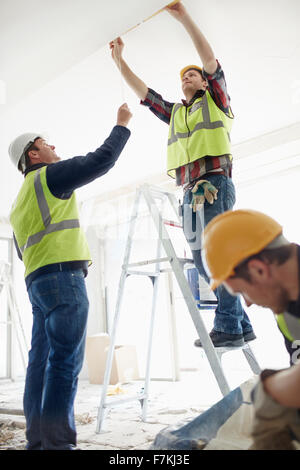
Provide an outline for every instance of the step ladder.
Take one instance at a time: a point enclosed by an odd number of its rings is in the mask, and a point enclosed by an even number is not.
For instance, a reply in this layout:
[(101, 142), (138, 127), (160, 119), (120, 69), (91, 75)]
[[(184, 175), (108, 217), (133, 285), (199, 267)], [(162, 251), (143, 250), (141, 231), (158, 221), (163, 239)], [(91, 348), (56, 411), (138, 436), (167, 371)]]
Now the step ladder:
[[(182, 227), (181, 221), (178, 214), (178, 201), (174, 195), (157, 187), (145, 184), (137, 189), (132, 214), (129, 225), (129, 229), (118, 290), (114, 318), (110, 335), (110, 345), (108, 351), (105, 371), (97, 420), (96, 433), (100, 433), (107, 411), (111, 408), (133, 400), (139, 400), (142, 408), (142, 420), (146, 422), (149, 393), (152, 344), (158, 286), (160, 274), (164, 272), (172, 273), (175, 277), (203, 347), (204, 351), (221, 392), (225, 396), (231, 391), (222, 368), (221, 360), (224, 353), (237, 349), (242, 349), (251, 369), (255, 375), (260, 373), (260, 368), (248, 343), (238, 348), (215, 348), (211, 340), (201, 316), (200, 311), (209, 308), (216, 308), (216, 300), (201, 301), (199, 305), (192, 292), (185, 273), (186, 269), (194, 268), (194, 263), (192, 259), (178, 257), (176, 253), (168, 232), (166, 226)], [(144, 387), (140, 393), (131, 397), (107, 401), (107, 390), (109, 385), (118, 324), (120, 316), (122, 301), (126, 278), (131, 275), (140, 275), (147, 276), (151, 279), (153, 286), (153, 292), (147, 351)], [(136, 222), (139, 214), (139, 207), (143, 201), (145, 203), (156, 228), (157, 236), (156, 259), (130, 263), (130, 258)], [(167, 202), (171, 207), (176, 220), (164, 219), (162, 213)], [(141, 267), (148, 267), (153, 264), (155, 268), (150, 271), (141, 271)], [(161, 258), (162, 249), (166, 256)]]
[[(8, 317), (7, 321), (1, 321), (1, 324), (5, 324), (10, 326), (15, 335), (18, 344), (23, 367), (26, 372), (28, 353), (29, 349), (20, 313), (18, 307), (17, 300), (13, 283), (11, 270), (12, 272), (11, 264), (5, 261), (0, 260), (0, 296), (5, 292), (7, 297), (8, 313)], [(14, 379), (14, 374), (12, 364), (10, 364), (11, 373), (9, 378)]]

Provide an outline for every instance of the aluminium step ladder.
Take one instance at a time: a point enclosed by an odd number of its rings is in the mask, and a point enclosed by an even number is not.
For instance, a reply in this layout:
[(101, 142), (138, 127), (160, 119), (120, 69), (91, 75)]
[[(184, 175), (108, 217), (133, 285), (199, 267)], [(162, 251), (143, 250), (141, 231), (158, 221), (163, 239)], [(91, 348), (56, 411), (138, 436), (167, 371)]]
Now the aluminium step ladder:
[[(194, 263), (192, 259), (178, 258), (165, 225), (183, 228), (178, 215), (178, 203), (174, 195), (154, 186), (145, 184), (137, 189), (133, 210), (129, 225), (129, 231), (126, 244), (124, 258), (119, 284), (114, 318), (110, 338), (110, 345), (108, 351), (100, 403), (98, 411), (96, 433), (100, 433), (108, 409), (133, 400), (139, 400), (142, 408), (142, 420), (146, 421), (149, 392), (152, 343), (158, 287), (159, 278), (161, 273), (165, 272), (174, 274), (184, 299), (211, 368), (221, 392), (225, 396), (231, 391), (223, 371), (221, 363), (222, 356), (225, 352), (237, 349), (242, 349), (251, 369), (255, 375), (260, 373), (260, 368), (248, 343), (241, 347), (235, 348), (215, 348), (206, 329), (200, 313), (201, 309), (216, 308), (216, 301), (203, 301), (198, 305), (192, 292), (184, 271), (186, 269), (194, 268)], [(147, 276), (151, 279), (153, 286), (153, 292), (149, 333), (147, 351), (144, 387), (140, 393), (131, 397), (110, 401), (106, 401), (108, 387), (110, 380), (117, 330), (126, 278), (131, 275), (142, 275)], [(157, 230), (157, 239), (156, 258), (151, 260), (129, 263), (136, 221), (138, 217), (139, 209), (142, 199), (145, 203)], [(164, 206), (168, 202), (171, 206), (175, 215), (176, 221), (164, 219), (162, 215)], [(150, 271), (141, 271), (140, 267), (153, 265), (154, 269)], [(167, 257), (161, 257), (162, 248)], [(163, 267), (167, 262), (168, 268)], [(157, 207), (160, 202), (161, 208)]]

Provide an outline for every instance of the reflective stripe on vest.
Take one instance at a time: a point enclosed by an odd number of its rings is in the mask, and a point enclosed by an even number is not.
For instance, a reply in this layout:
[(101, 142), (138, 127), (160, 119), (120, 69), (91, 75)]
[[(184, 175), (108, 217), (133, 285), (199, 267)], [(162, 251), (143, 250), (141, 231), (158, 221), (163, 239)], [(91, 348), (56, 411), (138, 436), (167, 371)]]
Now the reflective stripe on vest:
[(300, 319), (291, 314), (287, 312), (285, 312), (285, 313), (277, 315), (276, 316), (277, 322), (280, 329), (286, 338), (291, 341), (299, 340), (300, 338)]
[(219, 109), (207, 91), (201, 98), (197, 98), (191, 106), (187, 107), (180, 103), (174, 104), (171, 116), (168, 140), (168, 152), (167, 171), (169, 175), (175, 177), (175, 170), (185, 165), (196, 161), (204, 157), (209, 156), (213, 157), (227, 155), (231, 158), (230, 132), (233, 120), (233, 114), (229, 116)]
[(183, 133), (175, 133), (175, 124), (174, 126), (175, 115), (178, 109), (184, 106), (178, 103), (175, 106), (172, 118), (171, 127), (171, 134), (168, 140), (168, 146), (175, 142), (180, 138), (186, 138), (191, 136), (195, 132), (201, 129), (215, 129), (220, 127), (224, 127), (224, 123), (221, 120), (212, 122), (210, 119), (210, 115), (209, 111), (208, 102), (206, 94), (204, 94), (201, 101), (195, 102), (189, 110), (189, 115), (196, 111), (200, 108), (202, 108), (203, 121), (196, 124), (196, 125), (192, 131)]
[(58, 198), (52, 194), (48, 186), (46, 172), (48, 167), (44, 165), (41, 169), (33, 171), (26, 176), (25, 180), (11, 209), (10, 220), (17, 243), (22, 250), (22, 256), (25, 267), (25, 278), (30, 274), (40, 268), (48, 265), (73, 261), (87, 261), (91, 265), (91, 257), (85, 234), (80, 226), (78, 209), (75, 192), (69, 197), (65, 199)]
[(44, 225), (45, 229), (32, 235), (28, 237), (27, 241), (20, 249), (22, 255), (26, 249), (40, 242), (43, 238), (47, 234), (62, 230), (75, 228), (79, 228), (80, 224), (79, 219), (74, 219), (64, 220), (58, 223), (51, 223), (51, 219), (50, 210), (44, 194), (40, 175), (41, 169), (39, 169), (35, 175), (34, 180), (34, 186), (38, 204)]

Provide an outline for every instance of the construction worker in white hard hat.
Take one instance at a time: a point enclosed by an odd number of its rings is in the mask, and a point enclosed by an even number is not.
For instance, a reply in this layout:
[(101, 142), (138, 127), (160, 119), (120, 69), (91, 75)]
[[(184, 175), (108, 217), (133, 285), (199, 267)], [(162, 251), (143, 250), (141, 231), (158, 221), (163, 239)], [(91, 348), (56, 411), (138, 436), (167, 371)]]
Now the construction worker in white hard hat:
[(204, 263), (211, 279), (213, 289), (222, 284), (233, 295), (243, 297), (247, 306), (254, 304), (271, 309), (274, 313), (279, 327), (285, 339), (285, 343), (290, 356), (291, 367), (282, 371), (264, 370), (261, 375), (259, 383), (252, 393), (256, 413), (253, 428), (254, 448), (265, 448), (272, 445), (275, 439), (290, 442), (296, 435), (300, 441), (300, 426), (299, 413), (296, 408), (300, 408), (300, 365), (299, 361), (300, 331), (300, 246), (287, 240), (283, 235), (281, 225), (272, 218), (263, 213), (252, 210), (235, 210), (216, 216), (205, 228), (203, 239), (203, 253)]
[[(185, 236), (191, 248), (196, 267), (203, 278), (209, 282), (201, 261), (201, 236), (204, 226), (216, 215), (232, 208), (235, 202), (235, 189), (232, 179), (232, 160), (230, 138), (230, 133), (234, 117), (231, 108), (224, 73), (210, 45), (181, 2), (174, 2), (165, 8), (168, 13), (181, 23), (193, 42), (203, 65), (187, 65), (180, 72), (182, 88), (185, 99), (178, 103), (168, 102), (159, 94), (149, 87), (132, 71), (123, 58), (124, 43), (120, 37), (110, 43), (112, 57), (127, 83), (141, 100), (141, 104), (148, 107), (156, 116), (169, 125), (169, 133), (167, 151), (167, 173), (176, 180), (176, 185), (183, 187), (183, 203), (180, 209), (183, 216), (183, 225)], [(215, 313), (214, 326), (210, 334), (214, 346), (241, 346), (246, 342), (256, 338), (250, 321), (239, 300), (233, 297), (221, 286), (215, 290), (218, 303)], [(196, 339), (195, 346), (201, 346), (200, 339)]]
[(24, 395), (24, 412), (26, 420), (27, 450), (72, 450), (76, 448), (76, 430), (74, 416), (74, 402), (76, 394), (78, 376), (83, 363), (89, 302), (86, 291), (85, 280), (91, 260), (91, 256), (85, 234), (80, 225), (75, 190), (105, 174), (113, 167), (121, 153), (130, 135), (127, 126), (132, 114), (125, 103), (118, 110), (116, 123), (107, 139), (100, 147), (86, 155), (62, 160), (55, 151), (55, 146), (48, 143), (43, 135), (36, 133), (28, 133), (18, 136), (9, 147), (9, 155), (13, 163), (24, 176), (24, 181), (11, 210), (10, 220), (18, 253), (25, 266), (25, 281), (32, 308), (33, 318), (32, 335), (27, 368)]

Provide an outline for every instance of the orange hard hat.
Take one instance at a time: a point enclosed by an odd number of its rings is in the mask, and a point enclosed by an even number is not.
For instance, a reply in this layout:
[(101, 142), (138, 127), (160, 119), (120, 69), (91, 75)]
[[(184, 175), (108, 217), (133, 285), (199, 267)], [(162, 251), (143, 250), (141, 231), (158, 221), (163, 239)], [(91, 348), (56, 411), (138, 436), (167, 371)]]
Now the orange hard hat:
[(180, 71), (180, 73), (181, 81), (185, 72), (191, 69), (195, 69), (200, 71), (202, 75), (202, 68), (197, 65), (189, 65), (185, 67)]
[(209, 222), (204, 231), (203, 242), (203, 256), (205, 266), (211, 279), (211, 287), (213, 290), (221, 284), (229, 277), (234, 275), (234, 268), (245, 259), (261, 251), (282, 233), (282, 226), (266, 214), (253, 210), (236, 210), (234, 211), (227, 211), (217, 216)]

